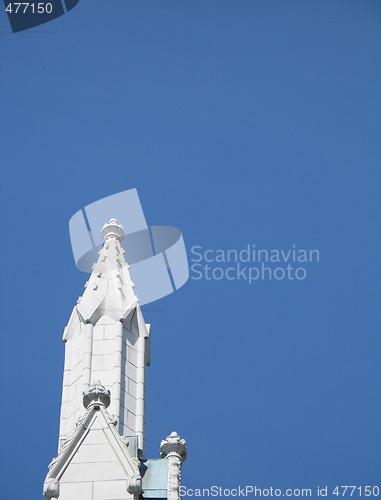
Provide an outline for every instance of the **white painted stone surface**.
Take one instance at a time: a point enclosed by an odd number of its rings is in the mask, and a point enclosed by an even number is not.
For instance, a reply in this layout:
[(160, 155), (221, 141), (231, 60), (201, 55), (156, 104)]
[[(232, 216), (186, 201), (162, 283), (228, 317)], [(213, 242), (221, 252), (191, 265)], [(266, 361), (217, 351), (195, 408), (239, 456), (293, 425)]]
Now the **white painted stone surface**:
[(83, 401), (87, 408), (84, 415), (74, 430), (63, 445), (58, 456), (50, 465), (44, 488), (45, 498), (58, 498), (62, 500), (137, 500), (141, 489), (141, 479), (139, 469), (139, 460), (129, 452), (128, 443), (118, 432), (115, 427), (116, 423), (115, 418), (107, 412), (106, 408), (110, 403), (110, 393), (102, 384), (96, 383), (86, 392)]

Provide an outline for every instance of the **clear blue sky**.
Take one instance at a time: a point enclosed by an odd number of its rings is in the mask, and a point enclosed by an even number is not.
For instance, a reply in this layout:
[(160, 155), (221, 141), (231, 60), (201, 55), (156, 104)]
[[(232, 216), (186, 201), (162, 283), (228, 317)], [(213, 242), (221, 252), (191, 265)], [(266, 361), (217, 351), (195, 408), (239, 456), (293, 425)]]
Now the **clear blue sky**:
[(381, 3), (377, 0), (190, 0), (82, 0), (70, 13), (41, 27), (13, 35), (4, 12), (0, 12), (0, 137), (2, 226), (2, 337), (1, 348), (2, 411), (1, 500), (38, 500), (49, 461), (56, 454), (63, 365), (62, 331), (87, 278), (74, 267), (68, 232), (68, 219), (82, 206), (122, 190), (137, 187), (149, 224), (180, 227), (188, 250), (195, 245), (213, 249), (241, 248), (250, 243), (262, 248), (318, 248), (321, 262), (310, 267), (305, 281), (189, 281), (180, 291), (143, 309), (146, 321), (152, 324), (152, 363), (148, 373), (147, 414), (147, 457), (158, 456), (160, 440), (175, 428), (188, 442), (189, 456), (184, 466), (184, 484), (189, 487), (256, 485), (263, 487), (311, 487), (342, 484), (369, 485), (380, 483), (381, 451), (380, 225)]

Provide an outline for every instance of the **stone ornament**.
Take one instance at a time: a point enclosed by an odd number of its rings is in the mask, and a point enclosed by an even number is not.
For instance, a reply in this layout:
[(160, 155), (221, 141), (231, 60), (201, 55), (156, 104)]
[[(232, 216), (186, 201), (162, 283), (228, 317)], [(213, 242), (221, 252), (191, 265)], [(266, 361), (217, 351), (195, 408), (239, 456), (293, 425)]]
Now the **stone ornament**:
[(138, 494), (141, 492), (142, 488), (142, 479), (140, 475), (136, 475), (132, 477), (131, 477), (129, 481), (127, 483), (127, 491), (132, 494)]
[(178, 455), (182, 462), (186, 459), (186, 441), (183, 439), (181, 439), (177, 432), (173, 431), (171, 434), (166, 437), (166, 439), (161, 441), (160, 448), (160, 454), (161, 458), (167, 458), (169, 454), (174, 454)]
[(98, 381), (91, 385), (88, 390), (83, 392), (83, 406), (87, 409), (92, 405), (103, 405), (106, 409), (110, 404), (111, 400), (111, 396), (110, 391), (103, 386), (100, 381)]
[(43, 492), (46, 498), (49, 499), (54, 498), (58, 498), (60, 493), (60, 487), (59, 482), (56, 478), (52, 478), (45, 481), (44, 484)]

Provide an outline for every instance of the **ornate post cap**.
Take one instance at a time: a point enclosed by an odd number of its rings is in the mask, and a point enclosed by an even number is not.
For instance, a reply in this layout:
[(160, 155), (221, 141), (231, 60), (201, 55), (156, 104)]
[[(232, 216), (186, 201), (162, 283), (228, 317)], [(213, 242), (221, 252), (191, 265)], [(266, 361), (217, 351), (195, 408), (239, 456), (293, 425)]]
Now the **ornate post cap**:
[(172, 454), (178, 455), (183, 462), (186, 458), (186, 443), (185, 439), (181, 439), (177, 432), (173, 431), (171, 434), (166, 437), (166, 439), (161, 441), (160, 448), (160, 454), (161, 458), (165, 458)]
[(92, 405), (102, 405), (107, 408), (110, 404), (111, 399), (110, 396), (110, 391), (103, 386), (99, 380), (97, 382), (91, 385), (88, 390), (83, 392), (83, 406), (87, 409)]
[(125, 235), (124, 230), (122, 225), (118, 224), (117, 220), (115, 219), (110, 219), (110, 221), (104, 225), (101, 231), (101, 234), (104, 241), (109, 238), (112, 237), (116, 238), (121, 242), (123, 239)]

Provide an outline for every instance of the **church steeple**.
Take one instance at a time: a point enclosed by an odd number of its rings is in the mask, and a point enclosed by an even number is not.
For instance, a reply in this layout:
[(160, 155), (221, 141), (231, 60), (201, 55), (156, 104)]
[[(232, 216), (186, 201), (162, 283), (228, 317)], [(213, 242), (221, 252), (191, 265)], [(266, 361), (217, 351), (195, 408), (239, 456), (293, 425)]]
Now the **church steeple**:
[(161, 444), (161, 458), (150, 460), (144, 459), (145, 385), (145, 371), (149, 363), (149, 335), (150, 325), (145, 324), (121, 244), (124, 236), (123, 228), (114, 218), (102, 227), (104, 243), (83, 294), (77, 301), (64, 332), (65, 358), (60, 425), (59, 454), (51, 463), (44, 485), (44, 499), (77, 500), (153, 500), (157, 499), (180, 500), (181, 466), (186, 456), (185, 442), (174, 431)]
[(101, 228), (104, 244), (88, 281), (83, 296), (78, 299), (64, 333), (65, 349), (65, 365), (61, 417), (60, 440), (64, 441), (75, 425), (75, 421), (83, 414), (82, 394), (98, 379), (112, 394), (111, 410), (118, 420), (118, 429), (121, 434), (138, 436), (138, 449), (144, 450), (144, 398), (145, 368), (149, 362), (148, 352), (149, 326), (145, 324), (143, 317), (129, 272), (121, 242), (124, 236), (123, 227), (112, 219)]

